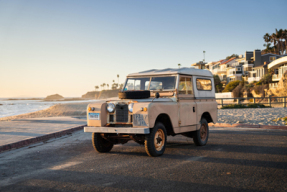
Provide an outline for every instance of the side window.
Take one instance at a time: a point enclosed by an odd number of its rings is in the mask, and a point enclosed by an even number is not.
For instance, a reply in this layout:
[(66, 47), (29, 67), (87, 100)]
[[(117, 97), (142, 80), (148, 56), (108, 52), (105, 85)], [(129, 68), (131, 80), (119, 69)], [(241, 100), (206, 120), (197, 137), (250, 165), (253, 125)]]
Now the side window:
[(198, 90), (212, 90), (212, 86), (211, 81), (210, 79), (196, 79), (196, 85)]
[(187, 77), (180, 77), (179, 86), (178, 91), (179, 89), (179, 94), (193, 94), (192, 87), (192, 85), (191, 78)]

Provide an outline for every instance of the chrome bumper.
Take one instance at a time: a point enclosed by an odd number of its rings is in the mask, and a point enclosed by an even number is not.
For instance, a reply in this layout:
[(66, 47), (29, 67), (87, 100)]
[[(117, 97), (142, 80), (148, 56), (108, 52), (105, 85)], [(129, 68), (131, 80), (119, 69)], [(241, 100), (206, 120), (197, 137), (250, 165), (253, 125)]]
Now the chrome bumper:
[(150, 133), (150, 129), (148, 128), (130, 127), (84, 127), (84, 132), (104, 133), (115, 133), (132, 134), (148, 134)]

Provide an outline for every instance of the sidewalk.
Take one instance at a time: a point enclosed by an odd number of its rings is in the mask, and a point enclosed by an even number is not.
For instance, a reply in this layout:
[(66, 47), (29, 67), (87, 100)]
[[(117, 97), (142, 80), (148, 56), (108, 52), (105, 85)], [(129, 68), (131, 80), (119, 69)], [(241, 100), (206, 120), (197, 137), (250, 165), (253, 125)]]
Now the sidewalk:
[(22, 119), (10, 121), (0, 121), (0, 152), (1, 152), (15, 148), (18, 148), (34, 143), (47, 140), (53, 138), (62, 136), (70, 133), (74, 131), (81, 130), (86, 124), (86, 119), (75, 118), (71, 117), (46, 117), (42, 118), (38, 118)]

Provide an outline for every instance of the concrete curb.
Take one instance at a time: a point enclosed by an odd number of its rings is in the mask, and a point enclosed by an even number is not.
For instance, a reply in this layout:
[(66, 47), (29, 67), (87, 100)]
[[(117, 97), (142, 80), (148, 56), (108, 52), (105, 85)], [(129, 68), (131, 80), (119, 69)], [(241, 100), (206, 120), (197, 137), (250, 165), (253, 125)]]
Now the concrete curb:
[(84, 126), (86, 126), (87, 125), (83, 125), (81, 126), (80, 126), (72, 128), (57, 132), (33, 138), (24, 140), (9, 144), (1, 146), (0, 147), (0, 153), (8, 150), (15, 149), (30, 145), (31, 144), (37, 143), (42, 141), (46, 141), (52, 138), (57, 138), (71, 133), (76, 131), (83, 130)]
[(274, 129), (287, 130), (287, 126), (283, 126), (267, 125), (259, 125), (243, 124), (234, 124), (220, 123), (212, 124), (214, 123), (209, 123), (209, 126), (212, 127), (228, 127), (245, 128), (252, 128), (269, 129)]

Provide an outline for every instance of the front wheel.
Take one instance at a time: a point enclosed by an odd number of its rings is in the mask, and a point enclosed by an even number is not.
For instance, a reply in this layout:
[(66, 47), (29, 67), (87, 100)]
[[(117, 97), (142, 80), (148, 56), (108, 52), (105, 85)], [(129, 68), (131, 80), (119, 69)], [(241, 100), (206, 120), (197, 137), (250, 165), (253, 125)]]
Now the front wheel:
[(205, 118), (202, 118), (201, 120), (201, 124), (200, 129), (195, 132), (193, 136), (193, 138), (195, 145), (200, 146), (206, 145), (207, 141), (208, 141), (209, 133), (209, 129), (207, 121)]
[(102, 137), (100, 133), (92, 133), (92, 143), (95, 150), (101, 153), (109, 152), (113, 147), (113, 143), (110, 142)]
[(145, 141), (145, 147), (146, 153), (150, 156), (155, 157), (160, 156), (164, 153), (166, 145), (167, 137), (167, 133), (165, 127), (162, 123), (156, 123), (156, 125), (150, 130), (152, 130), (150, 134), (146, 136)]

